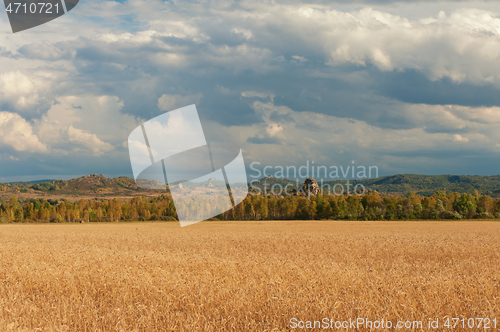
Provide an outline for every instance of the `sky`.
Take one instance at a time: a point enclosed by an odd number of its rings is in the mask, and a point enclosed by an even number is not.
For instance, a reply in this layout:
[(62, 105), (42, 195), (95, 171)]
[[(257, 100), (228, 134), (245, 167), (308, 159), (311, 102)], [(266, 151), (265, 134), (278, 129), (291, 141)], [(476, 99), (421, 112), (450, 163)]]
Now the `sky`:
[(251, 164), (263, 166), (302, 166), (308, 161), (327, 166), (378, 166), (379, 175), (404, 174), (446, 174), (499, 175), (500, 155), (500, 5), (497, 1), (391, 1), (387, 0), (345, 1), (163, 1), (151, 0), (105, 1), (82, 0), (69, 14), (40, 26), (13, 34), (5, 10), (0, 10), (0, 181), (70, 178), (95, 173), (110, 176), (133, 176), (127, 146), (128, 135), (143, 122), (171, 110), (195, 103), (208, 140), (229, 140), (240, 146), (249, 172)]

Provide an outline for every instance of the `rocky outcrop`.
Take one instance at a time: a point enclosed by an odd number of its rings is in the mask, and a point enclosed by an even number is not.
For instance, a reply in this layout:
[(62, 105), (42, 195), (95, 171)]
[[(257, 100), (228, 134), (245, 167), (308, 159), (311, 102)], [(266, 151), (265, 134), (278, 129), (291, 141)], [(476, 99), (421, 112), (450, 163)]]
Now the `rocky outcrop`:
[(300, 191), (304, 194), (307, 195), (317, 195), (320, 191), (320, 187), (315, 179), (311, 178), (307, 178), (302, 186)]

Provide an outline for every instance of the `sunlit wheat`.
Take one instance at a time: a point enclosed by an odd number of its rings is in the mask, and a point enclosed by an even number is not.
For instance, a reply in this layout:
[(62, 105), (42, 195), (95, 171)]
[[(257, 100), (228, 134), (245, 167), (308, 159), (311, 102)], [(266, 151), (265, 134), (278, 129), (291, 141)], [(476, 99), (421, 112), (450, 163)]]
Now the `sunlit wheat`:
[(336, 221), (298, 222), (206, 222), (181, 229), (177, 223), (148, 223), (12, 225), (0, 225), (0, 331), (237, 331), (290, 331), (290, 319), (294, 317), (305, 320), (328, 318), (339, 320), (354, 318), (427, 320), (446, 317), (500, 317), (500, 223), (488, 222), (354, 222)]

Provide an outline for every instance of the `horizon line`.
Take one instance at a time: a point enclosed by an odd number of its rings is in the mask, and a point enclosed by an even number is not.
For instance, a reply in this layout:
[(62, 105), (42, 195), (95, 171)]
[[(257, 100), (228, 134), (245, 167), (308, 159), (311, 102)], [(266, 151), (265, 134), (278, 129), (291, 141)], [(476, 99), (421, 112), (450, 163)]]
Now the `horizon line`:
[[(127, 177), (133, 180), (133, 176), (130, 174), (104, 174), (90, 173), (92, 174), (74, 175), (32, 175), (20, 176), (0, 177), (0, 183), (15, 183), (19, 182), (23, 183), (38, 182), (43, 181), (47, 182), (60, 181), (67, 181), (84, 177), (84, 176), (101, 175), (108, 179), (123, 177)], [(462, 176), (485, 177), (489, 177), (500, 176), (500, 174), (487, 175), (469, 174), (427, 174), (405, 173), (398, 173), (394, 174), (382, 175), (378, 177), (354, 178), (323, 178), (309, 177), (314, 179), (317, 181), (339, 181), (356, 180), (360, 181), (362, 180), (379, 179), (392, 176), (402, 176), (406, 175), (425, 176)], [(308, 177), (298, 177), (294, 178), (278, 177), (271, 175), (263, 177), (257, 178), (246, 182), (256, 181), (260, 181), (267, 178), (273, 178), (279, 180), (284, 180), (295, 181), (308, 178)]]

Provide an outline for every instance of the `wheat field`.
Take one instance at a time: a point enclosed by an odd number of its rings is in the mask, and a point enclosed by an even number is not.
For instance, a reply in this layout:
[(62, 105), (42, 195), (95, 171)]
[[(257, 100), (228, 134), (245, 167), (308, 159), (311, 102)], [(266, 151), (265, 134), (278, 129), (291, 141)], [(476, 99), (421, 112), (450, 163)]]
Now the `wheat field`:
[[(287, 222), (205, 222), (182, 228), (176, 223), (151, 223), (0, 225), (0, 331), (250, 331), (333, 330), (337, 329), (302, 329), (291, 323), (300, 324), (328, 319), (332, 322), (361, 318), (366, 320), (423, 321), (423, 327), (413, 326), (402, 330), (425, 330), (429, 320), (439, 319), (440, 328), (447, 318), (500, 318), (500, 222), (395, 222), (291, 221)], [(351, 326), (337, 330), (370, 330), (368, 325), (355, 329)], [(471, 329), (456, 326), (454, 331)], [(385, 327), (371, 330), (396, 330)]]

